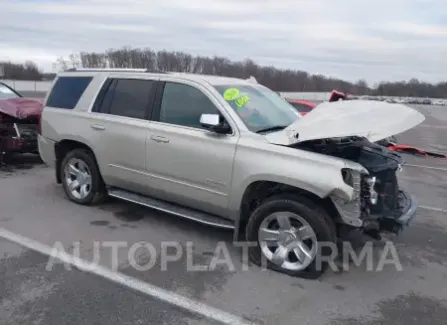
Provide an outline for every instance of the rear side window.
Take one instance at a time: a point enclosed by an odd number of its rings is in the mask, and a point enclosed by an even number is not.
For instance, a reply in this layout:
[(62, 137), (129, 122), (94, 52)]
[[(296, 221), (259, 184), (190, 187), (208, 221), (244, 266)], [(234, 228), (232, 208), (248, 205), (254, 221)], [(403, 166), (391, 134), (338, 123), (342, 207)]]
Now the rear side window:
[(93, 110), (97, 112), (120, 116), (142, 119), (145, 119), (152, 104), (154, 89), (156, 82), (151, 80), (135, 79), (109, 79), (104, 85), (94, 105)]
[(86, 77), (80, 76), (78, 77), (59, 77), (51, 91), (51, 92), (47, 101), (46, 106), (65, 109), (74, 109), (78, 102), (80, 98), (90, 83), (93, 77)]

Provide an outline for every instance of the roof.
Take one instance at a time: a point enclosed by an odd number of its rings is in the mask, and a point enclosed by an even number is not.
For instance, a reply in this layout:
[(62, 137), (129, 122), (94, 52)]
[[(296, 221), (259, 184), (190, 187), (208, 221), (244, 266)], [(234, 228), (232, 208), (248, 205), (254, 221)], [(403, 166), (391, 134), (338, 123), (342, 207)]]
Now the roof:
[(164, 76), (168, 75), (177, 76), (183, 79), (194, 81), (202, 82), (206, 82), (214, 86), (220, 85), (235, 84), (245, 84), (250, 85), (258, 82), (253, 78), (244, 80), (244, 79), (221, 76), (200, 74), (187, 73), (177, 72), (165, 72), (161, 71), (151, 72), (145, 69), (112, 69), (108, 68), (100, 69), (80, 69), (73, 69), (63, 72), (59, 73), (60, 76), (72, 76), (81, 73), (84, 75), (94, 76), (98, 73), (102, 73), (106, 74), (115, 72), (122, 73), (127, 73), (131, 74), (138, 75), (142, 73), (149, 74), (156, 76)]
[(212, 75), (199, 74), (183, 73), (171, 72), (168, 74), (172, 75), (176, 75), (181, 77), (185, 79), (197, 81), (205, 81), (212, 85), (216, 86), (216, 85), (239, 84), (245, 84), (249, 85), (254, 83), (254, 81), (250, 80), (244, 80), (244, 79)]

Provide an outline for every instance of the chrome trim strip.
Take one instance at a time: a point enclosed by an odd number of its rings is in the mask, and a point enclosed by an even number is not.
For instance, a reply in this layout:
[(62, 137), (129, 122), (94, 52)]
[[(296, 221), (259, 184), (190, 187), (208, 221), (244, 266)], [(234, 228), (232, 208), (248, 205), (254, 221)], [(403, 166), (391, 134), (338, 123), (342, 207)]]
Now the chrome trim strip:
[[(226, 197), (228, 197), (228, 194), (222, 192), (216, 191), (202, 187), (188, 183), (183, 182), (155, 175), (125, 167), (118, 165), (112, 164), (108, 164), (109, 167), (118, 168), (124, 170), (133, 172), (142, 175), (149, 177), (158, 179), (185, 186), (194, 188), (200, 190)], [(219, 184), (222, 185), (224, 184)]]

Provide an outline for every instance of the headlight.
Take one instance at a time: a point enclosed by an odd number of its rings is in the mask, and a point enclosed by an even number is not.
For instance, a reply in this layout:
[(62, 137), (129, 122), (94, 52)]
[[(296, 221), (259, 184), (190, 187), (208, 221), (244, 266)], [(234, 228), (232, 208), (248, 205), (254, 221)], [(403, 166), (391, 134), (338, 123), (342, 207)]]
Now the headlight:
[(344, 182), (348, 185), (352, 187), (354, 187), (354, 180), (355, 176), (353, 176), (357, 173), (359, 176), (359, 173), (351, 169), (347, 168), (343, 168), (341, 171)]
[(377, 204), (378, 200), (378, 194), (375, 190), (374, 188), (377, 181), (376, 177), (375, 176), (373, 177), (367, 177), (366, 176), (365, 181), (368, 187), (369, 195), (369, 199), (370, 203), (374, 205)]
[(344, 182), (353, 189), (351, 200), (354, 200), (360, 197), (361, 181), (361, 173), (358, 171), (348, 168), (343, 168), (341, 171), (342, 177)]

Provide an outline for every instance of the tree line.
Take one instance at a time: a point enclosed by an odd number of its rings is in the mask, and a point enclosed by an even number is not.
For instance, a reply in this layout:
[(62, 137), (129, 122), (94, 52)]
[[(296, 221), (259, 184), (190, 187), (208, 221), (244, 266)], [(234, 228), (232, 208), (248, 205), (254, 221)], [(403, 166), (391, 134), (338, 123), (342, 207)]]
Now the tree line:
[(23, 80), (42, 80), (44, 74), (39, 69), (36, 63), (31, 61), (27, 61), (21, 64), (20, 63), (4, 62), (0, 62), (0, 78), (8, 79)]
[[(162, 71), (183, 72), (218, 75), (231, 77), (244, 78), (255, 77), (258, 82), (276, 91), (287, 92), (323, 92), (335, 89), (355, 95), (369, 95), (423, 97), (447, 98), (447, 81), (435, 84), (420, 81), (414, 78), (408, 81), (392, 82), (383, 81), (373, 86), (368, 85), (366, 81), (361, 79), (356, 82), (349, 82), (341, 79), (329, 77), (319, 74), (311, 74), (305, 71), (293, 69), (279, 69), (272, 66), (261, 66), (249, 58), (242, 61), (232, 61), (227, 58), (216, 56), (212, 57), (196, 56), (183, 52), (162, 50), (157, 52), (149, 48), (136, 48), (124, 47), (119, 49), (110, 49), (103, 52), (82, 52), (73, 54), (66, 58), (59, 58), (52, 67), (57, 70), (65, 70), (78, 67), (91, 68), (144, 68), (150, 71)], [(5, 63), (5, 79), (39, 80), (45, 76), (32, 61), (21, 64)]]

